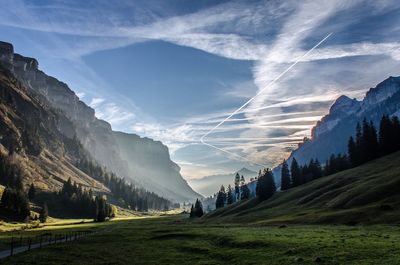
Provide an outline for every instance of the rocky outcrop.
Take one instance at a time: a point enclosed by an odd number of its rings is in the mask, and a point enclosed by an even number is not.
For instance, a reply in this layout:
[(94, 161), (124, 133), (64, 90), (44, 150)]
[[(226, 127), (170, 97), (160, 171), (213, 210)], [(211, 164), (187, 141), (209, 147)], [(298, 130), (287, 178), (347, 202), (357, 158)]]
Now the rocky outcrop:
[(361, 106), (361, 103), (355, 99), (350, 99), (349, 97), (342, 95), (337, 99), (331, 107), (328, 115), (324, 116), (321, 120), (317, 122), (316, 126), (313, 127), (312, 132), (312, 138), (314, 139), (332, 130), (343, 118), (353, 114), (358, 111)]
[[(95, 117), (95, 111), (80, 100), (68, 85), (50, 76), (39, 70), (37, 60), (19, 55), (14, 53), (11, 44), (0, 42), (0, 61), (9, 68), (26, 87), (54, 108), (60, 110), (68, 119), (59, 123), (59, 130), (69, 138), (77, 137), (85, 148), (98, 162), (109, 170), (132, 181), (136, 184), (164, 196), (169, 199), (177, 201), (187, 201), (199, 196), (189, 186), (179, 173), (179, 167), (170, 160), (168, 148), (161, 143), (132, 134), (123, 134), (113, 132), (110, 124)], [(75, 130), (71, 129), (69, 122), (73, 123)]]

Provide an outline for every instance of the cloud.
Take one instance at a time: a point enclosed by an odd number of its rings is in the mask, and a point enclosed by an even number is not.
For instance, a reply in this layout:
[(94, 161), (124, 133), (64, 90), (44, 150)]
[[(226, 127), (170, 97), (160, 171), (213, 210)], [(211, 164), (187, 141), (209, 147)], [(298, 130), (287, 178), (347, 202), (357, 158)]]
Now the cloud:
[(75, 92), (75, 93), (79, 99), (83, 99), (85, 97), (86, 93), (82, 92)]
[(103, 98), (92, 98), (92, 99), (89, 104), (90, 107), (95, 108), (97, 107), (102, 103), (106, 100)]
[[(97, 117), (107, 120), (116, 128), (149, 136), (167, 144), (174, 153), (183, 148), (197, 145), (201, 136), (231, 113), (234, 109), (222, 109), (217, 112), (178, 117), (173, 123), (157, 120), (136, 107), (132, 101), (110, 89), (110, 85), (84, 64), (81, 57), (95, 52), (152, 40), (161, 40), (184, 46), (196, 48), (217, 55), (233, 59), (254, 61), (253, 74), (254, 80), (236, 84), (225, 94), (216, 92), (217, 96), (235, 100), (250, 98), (260, 90), (265, 91), (246, 108), (242, 110), (207, 139), (258, 163), (274, 165), (282, 160), (296, 144), (292, 143), (310, 135), (310, 129), (339, 95), (346, 94), (356, 97), (361, 97), (366, 89), (389, 75), (396, 75), (400, 65), (400, 43), (394, 38), (373, 37), (384, 32), (398, 37), (400, 29), (397, 23), (377, 25), (366, 35), (352, 34), (353, 30), (363, 26), (362, 19), (369, 19), (399, 8), (397, 1), (342, 0), (332, 1), (257, 1), (253, 2), (233, 1), (197, 10), (187, 14), (177, 13), (169, 14), (163, 3), (138, 5), (125, 0), (114, 4), (107, 1), (98, 1), (80, 5), (73, 1), (44, 5), (37, 5), (22, 0), (4, 0), (0, 12), (0, 25), (29, 30), (36, 34), (51, 35), (48, 42), (37, 44), (44, 53), (56, 60), (72, 62), (71, 77), (66, 79), (82, 92), (76, 95), (92, 100), (88, 104), (95, 109)], [(306, 57), (281, 80), (272, 86), (266, 87), (270, 82), (329, 32), (334, 32), (329, 40)], [(190, 165), (192, 172), (198, 163), (188, 161), (183, 167)], [(208, 157), (209, 161), (218, 157), (219, 153)], [(356, 17), (349, 16), (353, 11), (360, 15)], [(386, 19), (400, 20), (392, 15)], [(349, 37), (341, 39), (342, 34)]]
[(113, 128), (118, 128), (118, 127), (126, 122), (131, 121), (135, 118), (135, 114), (131, 112), (126, 111), (117, 106), (116, 103), (107, 103), (100, 107), (96, 107), (96, 116), (101, 119), (105, 120), (109, 122), (113, 125)]

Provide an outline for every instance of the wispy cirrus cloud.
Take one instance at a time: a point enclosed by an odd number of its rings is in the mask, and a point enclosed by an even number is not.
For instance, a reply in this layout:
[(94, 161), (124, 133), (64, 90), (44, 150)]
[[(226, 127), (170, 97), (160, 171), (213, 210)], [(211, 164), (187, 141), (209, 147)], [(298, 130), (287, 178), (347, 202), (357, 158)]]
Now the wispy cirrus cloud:
[[(389, 75), (399, 75), (396, 71), (400, 65), (400, 44), (393, 36), (400, 36), (400, 16), (384, 17), (387, 13), (400, 9), (398, 1), (343, 1), (256, 1), (252, 2), (234, 1), (196, 9), (188, 13), (164, 8), (164, 3), (139, 5), (129, 1), (114, 3), (103, 1), (89, 2), (83, 5), (76, 1), (35, 4), (20, 0), (4, 0), (0, 12), (0, 26), (18, 28), (48, 36), (48, 42), (36, 43), (44, 55), (53, 54), (53, 60), (63, 62), (73, 62), (70, 75), (66, 77), (96, 111), (97, 116), (108, 121), (116, 128), (141, 134), (163, 141), (175, 152), (191, 146), (198, 157), (191, 156), (191, 175), (196, 175), (194, 169), (204, 150), (196, 150), (201, 136), (230, 113), (235, 108), (223, 108), (198, 114), (183, 115), (167, 122), (146, 115), (146, 110), (139, 109), (132, 100), (109, 89), (112, 85), (92, 71), (82, 59), (86, 55), (101, 51), (153, 40), (160, 40), (197, 49), (231, 59), (253, 61), (253, 80), (226, 85), (224, 92), (216, 92), (216, 98), (223, 97), (232, 100), (248, 99), (262, 89), (266, 91), (208, 138), (223, 148), (234, 151), (258, 163), (273, 165), (280, 161), (305, 136), (310, 136), (310, 129), (339, 95), (344, 94), (360, 97), (366, 89)], [(331, 39), (302, 60), (287, 76), (272, 86), (266, 88), (267, 84), (329, 32), (333, 32)], [(226, 162), (218, 152), (208, 157), (210, 167), (217, 167)], [(363, 29), (366, 21), (377, 18), (375, 25), (368, 30)]]

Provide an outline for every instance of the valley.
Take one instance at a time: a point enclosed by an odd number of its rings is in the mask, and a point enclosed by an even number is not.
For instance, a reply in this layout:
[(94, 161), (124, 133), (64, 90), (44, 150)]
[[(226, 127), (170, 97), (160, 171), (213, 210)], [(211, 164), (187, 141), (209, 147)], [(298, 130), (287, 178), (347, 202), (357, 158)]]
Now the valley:
[(400, 2), (395, 0), (376, 1), (364, 0), (299, 1), (241, 0), (208, 1), (164, 0), (85, 0), (1, 0), (0, 8), (0, 264), (11, 265), (296, 265), (300, 264), (353, 265), (400, 265)]

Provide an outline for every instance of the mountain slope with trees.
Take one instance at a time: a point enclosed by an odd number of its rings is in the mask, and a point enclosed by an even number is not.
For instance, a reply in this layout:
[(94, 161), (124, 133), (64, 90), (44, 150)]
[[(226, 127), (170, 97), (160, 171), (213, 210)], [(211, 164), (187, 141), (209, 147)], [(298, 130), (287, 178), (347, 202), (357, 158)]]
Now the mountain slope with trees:
[(58, 130), (67, 138), (75, 137), (95, 160), (102, 166), (122, 177), (126, 178), (145, 189), (155, 192), (171, 200), (178, 201), (187, 201), (201, 196), (192, 190), (180, 174), (180, 168), (170, 158), (168, 148), (160, 142), (130, 134), (114, 132), (110, 124), (103, 120), (96, 118), (94, 110), (81, 101), (71, 89), (64, 83), (38, 69), (39, 65), (36, 59), (22, 56), (14, 52), (13, 46), (5, 42), (0, 42), (0, 61), (3, 65), (7, 69), (41, 102), (48, 105), (62, 114), (65, 118), (58, 122)]
[(320, 178), (300, 186), (284, 191), (275, 193), (270, 199), (261, 202), (256, 198), (221, 208), (206, 215), (203, 220), (218, 222), (254, 222), (258, 224), (280, 224), (285, 223), (310, 224), (314, 223), (345, 224), (398, 223), (398, 217), (400, 213), (400, 152), (396, 152), (351, 169), (346, 170), (332, 175)]
[(104, 201), (106, 197), (112, 198), (118, 206), (145, 211), (149, 209), (162, 210), (170, 207), (171, 202), (153, 193), (134, 186), (127, 181), (118, 177), (94, 161), (74, 134), (66, 135), (61, 127), (66, 126), (72, 132), (76, 131), (75, 125), (59, 110), (54, 108), (42, 97), (35, 93), (16, 78), (13, 72), (6, 68), (4, 62), (0, 64), (0, 183), (6, 187), (1, 196), (0, 208), (1, 218), (7, 218), (23, 220), (30, 215), (30, 201), (42, 206), (42, 210), (48, 207), (50, 215), (59, 214), (58, 216), (83, 217), (93, 216), (94, 208), (102, 209), (99, 219), (103, 219), (110, 214), (108, 202)]
[[(318, 158), (321, 163), (325, 162), (333, 154), (345, 153), (347, 149), (348, 140), (350, 136), (354, 136), (354, 128), (357, 123), (361, 123), (365, 117), (377, 127), (383, 115), (395, 115), (400, 116), (400, 77), (389, 77), (367, 92), (363, 100), (359, 101), (355, 99), (351, 99), (346, 96), (342, 96), (337, 99), (331, 107), (329, 113), (320, 120), (312, 130), (311, 139), (307, 139), (295, 150), (291, 154), (287, 161), (289, 165), (294, 157), (300, 165), (307, 163), (313, 158)], [(278, 165), (273, 171), (277, 185), (280, 186), (281, 177), (280, 174), (281, 169)]]

